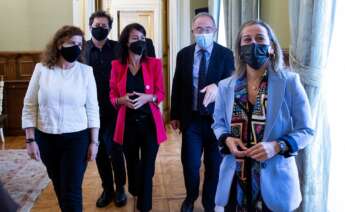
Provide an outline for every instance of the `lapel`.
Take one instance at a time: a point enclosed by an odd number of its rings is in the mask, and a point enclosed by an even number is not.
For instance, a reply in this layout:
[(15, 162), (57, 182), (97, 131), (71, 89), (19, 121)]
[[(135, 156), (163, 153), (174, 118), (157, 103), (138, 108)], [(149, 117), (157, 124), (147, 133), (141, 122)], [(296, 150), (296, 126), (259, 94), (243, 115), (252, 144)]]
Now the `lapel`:
[(229, 129), (231, 129), (231, 120), (233, 111), (233, 107), (235, 99), (235, 90), (236, 82), (238, 78), (234, 76), (234, 78), (230, 80), (226, 88), (223, 92), (224, 92), (225, 104), (224, 104), (226, 108), (222, 108), (224, 109), (227, 122), (229, 125)]
[(121, 96), (125, 95), (126, 94), (127, 74), (128, 69), (128, 65), (127, 63), (124, 65), (120, 63), (121, 65), (121, 69), (122, 69), (120, 77), (119, 88), (119, 92)]
[(144, 61), (143, 61), (141, 66), (142, 68), (143, 79), (145, 88), (145, 93), (150, 93), (150, 91), (152, 88), (151, 84), (153, 84), (149, 81), (151, 80), (149, 73), (149, 67), (148, 67), (149, 65), (147, 60), (146, 60)]
[(283, 102), (286, 85), (286, 81), (282, 74), (278, 72), (279, 73), (272, 71), (274, 70), (269, 70), (268, 81), (268, 99), (267, 114), (265, 130), (264, 134), (263, 141), (268, 141), (268, 137), (270, 134), (273, 128), (274, 124), (277, 119), (279, 111)]
[(207, 85), (212, 83), (213, 82), (218, 81), (214, 78), (216, 78), (216, 71), (217, 69), (215, 67), (219, 57), (222, 57), (218, 53), (217, 43), (214, 42), (213, 47), (210, 58), (209, 64), (208, 66), (206, 79), (207, 81)]
[(188, 87), (187, 91), (193, 91), (193, 72), (194, 56), (195, 48), (196, 44), (192, 44), (194, 45), (191, 45), (187, 52), (186, 51), (187, 54), (185, 58), (184, 62), (186, 66), (186, 77), (187, 81), (185, 82), (189, 82), (189, 89)]

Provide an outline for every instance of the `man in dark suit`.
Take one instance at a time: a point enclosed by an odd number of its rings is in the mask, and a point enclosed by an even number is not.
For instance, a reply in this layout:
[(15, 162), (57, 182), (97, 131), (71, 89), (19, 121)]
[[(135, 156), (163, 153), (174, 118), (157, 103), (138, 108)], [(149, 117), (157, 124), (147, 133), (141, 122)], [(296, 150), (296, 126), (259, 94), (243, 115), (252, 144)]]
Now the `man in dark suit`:
[(181, 155), (186, 191), (187, 195), (181, 206), (181, 211), (193, 211), (193, 205), (199, 194), (199, 187), (200, 179), (199, 172), (202, 154), (204, 154), (204, 164), (205, 168), (202, 198), (202, 203), (205, 211), (214, 211), (215, 203), (215, 194), (218, 181), (219, 166), (221, 161), (221, 156), (218, 150), (218, 142), (211, 128), (215, 97), (217, 92), (217, 85), (219, 81), (230, 76), (234, 68), (234, 62), (233, 53), (228, 49), (220, 45), (213, 41), (214, 35), (217, 29), (213, 17), (207, 13), (200, 13), (193, 18), (192, 30), (196, 43), (182, 49), (177, 56), (176, 68), (172, 86), (171, 109), (170, 117), (172, 128), (182, 132), (182, 146)]
[[(114, 200), (115, 204), (119, 207), (125, 205), (127, 200), (124, 187), (126, 182), (126, 175), (123, 152), (121, 145), (115, 144), (112, 139), (115, 126), (116, 114), (116, 110), (111, 104), (109, 98), (109, 85), (111, 66), (111, 61), (117, 58), (117, 55), (119, 51), (119, 46), (118, 42), (108, 39), (108, 35), (113, 21), (110, 15), (103, 11), (97, 11), (90, 16), (89, 23), (92, 37), (86, 44), (84, 57), (87, 64), (93, 67), (94, 74), (96, 82), (98, 99), (100, 110), (100, 118), (101, 124), (99, 134), (99, 150), (96, 159), (97, 168), (102, 182), (103, 192), (96, 202), (96, 206), (101, 208), (106, 206)], [(116, 185), (116, 193), (114, 187), (114, 180)]]

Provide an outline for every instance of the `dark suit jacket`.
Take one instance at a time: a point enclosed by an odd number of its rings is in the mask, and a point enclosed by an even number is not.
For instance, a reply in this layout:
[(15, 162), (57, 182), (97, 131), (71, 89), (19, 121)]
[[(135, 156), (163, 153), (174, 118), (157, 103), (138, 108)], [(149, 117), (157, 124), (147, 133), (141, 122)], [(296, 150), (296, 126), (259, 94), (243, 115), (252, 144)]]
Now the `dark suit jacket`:
[[(183, 48), (177, 55), (176, 68), (173, 81), (172, 90), (171, 103), (170, 120), (179, 120), (181, 124), (182, 129), (188, 125), (191, 119), (192, 111), (193, 89), (193, 79), (192, 75), (193, 71), (195, 44)], [(206, 79), (206, 84), (208, 85), (213, 83), (218, 84), (219, 81), (228, 77), (231, 75), (234, 69), (234, 59), (232, 51), (216, 43), (214, 43), (213, 49), (211, 55), (208, 67)], [(214, 103), (208, 104), (207, 110), (211, 118), (214, 110)]]
[(155, 49), (153, 43), (153, 42), (150, 38), (146, 38), (146, 46), (147, 56), (152, 57), (156, 57), (155, 53)]

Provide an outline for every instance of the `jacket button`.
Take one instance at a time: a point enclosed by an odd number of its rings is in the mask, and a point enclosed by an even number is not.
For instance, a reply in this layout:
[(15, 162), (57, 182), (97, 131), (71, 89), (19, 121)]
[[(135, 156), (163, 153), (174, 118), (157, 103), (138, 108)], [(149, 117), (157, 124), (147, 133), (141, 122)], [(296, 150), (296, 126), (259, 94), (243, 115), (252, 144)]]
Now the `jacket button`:
[(266, 163), (264, 162), (261, 163), (261, 167), (262, 169), (266, 168)]

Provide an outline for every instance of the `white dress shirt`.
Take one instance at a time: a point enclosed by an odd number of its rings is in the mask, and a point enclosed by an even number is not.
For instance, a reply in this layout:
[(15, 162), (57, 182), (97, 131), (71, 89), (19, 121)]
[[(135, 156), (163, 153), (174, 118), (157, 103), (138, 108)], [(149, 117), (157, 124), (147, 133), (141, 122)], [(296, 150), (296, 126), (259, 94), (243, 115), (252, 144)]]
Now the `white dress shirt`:
[(71, 69), (63, 69), (57, 66), (50, 69), (40, 63), (36, 64), (35, 68), (24, 99), (24, 105), (22, 113), (22, 129), (34, 127), (45, 133), (58, 134), (76, 132), (89, 128), (100, 128), (99, 111), (99, 106), (98, 106), (96, 85), (92, 69), (92, 67), (76, 62)]

